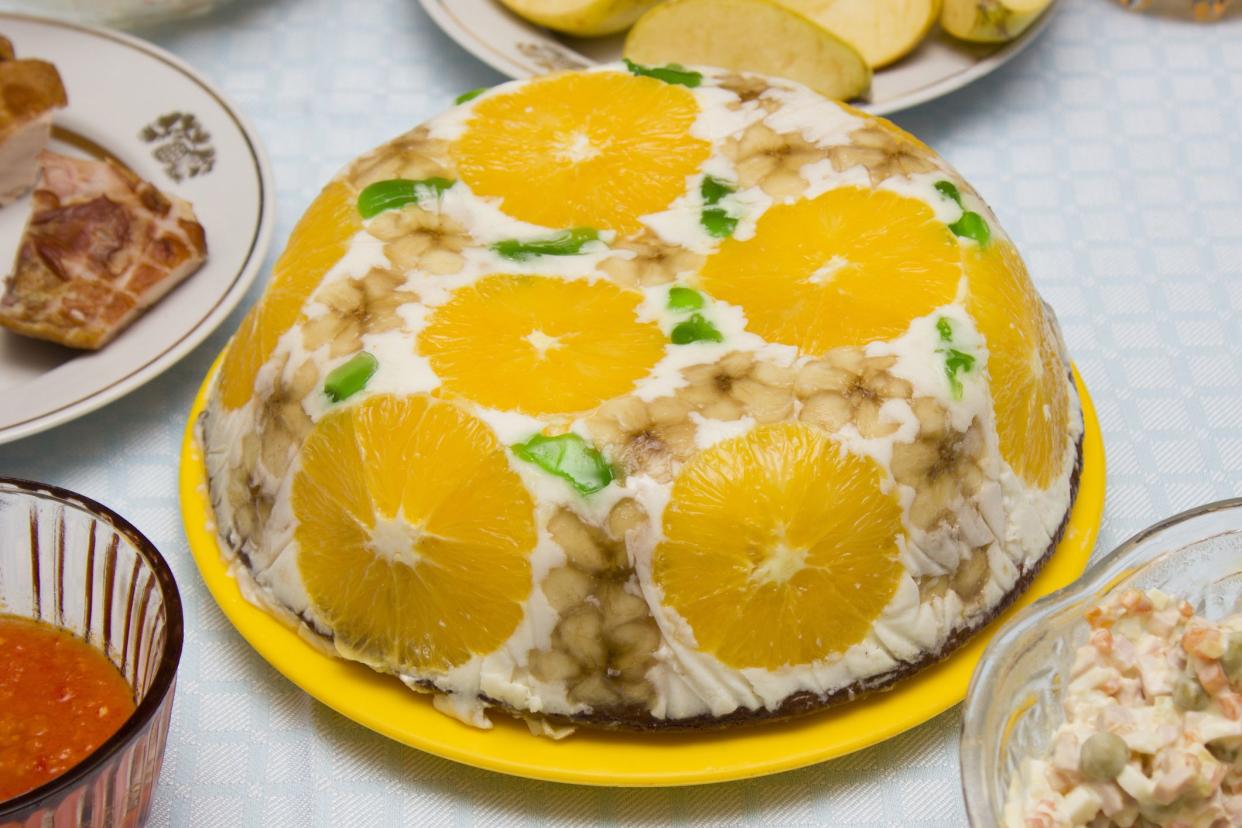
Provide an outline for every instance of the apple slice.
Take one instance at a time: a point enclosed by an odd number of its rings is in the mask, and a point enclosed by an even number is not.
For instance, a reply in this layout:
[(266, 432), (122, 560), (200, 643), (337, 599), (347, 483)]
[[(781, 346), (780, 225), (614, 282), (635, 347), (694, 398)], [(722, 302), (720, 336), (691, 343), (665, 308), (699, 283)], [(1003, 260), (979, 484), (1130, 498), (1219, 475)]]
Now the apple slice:
[(600, 36), (619, 32), (627, 28), (646, 11), (662, 0), (500, 0), (503, 4), (516, 14), (533, 23), (568, 34), (587, 37)]
[(896, 62), (916, 48), (926, 36), (940, 15), (942, 0), (778, 0), (784, 5), (804, 15), (855, 47), (873, 69), (878, 69)]
[(1051, 4), (1052, 0), (944, 0), (940, 21), (942, 28), (952, 36), (972, 42), (1001, 42), (1014, 39), (1030, 26)]
[(832, 99), (851, 99), (869, 90), (872, 70), (855, 48), (808, 18), (771, 0), (666, 0), (643, 15), (628, 35), (624, 49), (625, 57), (639, 64), (656, 65), (672, 63), (713, 66), (787, 78), (802, 83)]

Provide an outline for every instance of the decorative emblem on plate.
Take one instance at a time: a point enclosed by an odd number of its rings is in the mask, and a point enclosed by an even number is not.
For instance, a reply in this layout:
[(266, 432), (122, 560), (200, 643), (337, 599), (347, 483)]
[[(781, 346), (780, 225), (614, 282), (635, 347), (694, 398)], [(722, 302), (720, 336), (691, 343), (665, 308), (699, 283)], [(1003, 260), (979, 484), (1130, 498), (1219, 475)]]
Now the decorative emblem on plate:
[(548, 72), (564, 70), (570, 70), (586, 68), (587, 63), (549, 45), (538, 43), (521, 42), (516, 44), (517, 50), (541, 69)]
[(162, 115), (144, 127), (138, 135), (143, 142), (156, 144), (152, 156), (163, 164), (166, 174), (176, 182), (210, 173), (214, 167), (216, 156), (215, 150), (211, 143), (211, 136), (191, 113), (173, 112)]

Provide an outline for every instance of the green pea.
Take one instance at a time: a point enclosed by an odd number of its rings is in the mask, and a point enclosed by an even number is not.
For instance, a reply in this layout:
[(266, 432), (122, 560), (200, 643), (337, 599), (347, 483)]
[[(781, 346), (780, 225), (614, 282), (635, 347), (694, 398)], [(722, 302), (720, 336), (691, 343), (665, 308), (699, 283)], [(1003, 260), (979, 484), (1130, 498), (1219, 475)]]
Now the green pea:
[(1186, 675), (1179, 678), (1174, 685), (1172, 695), (1173, 703), (1178, 709), (1190, 711), (1199, 711), (1207, 708), (1209, 700), (1206, 693), (1196, 677)]
[(1237, 761), (1239, 753), (1237, 748), (1228, 746), (1219, 742), (1212, 742), (1207, 745), (1208, 752), (1218, 761), (1224, 764), (1232, 764)]
[(370, 352), (362, 351), (332, 370), (325, 379), (324, 392), (334, 402), (341, 402), (364, 388), (378, 368), (378, 361)]
[(1225, 652), (1221, 658), (1221, 665), (1230, 681), (1235, 684), (1242, 683), (1242, 635), (1234, 634), (1229, 636)]
[(1172, 823), (1178, 816), (1182, 808), (1182, 803), (1193, 794), (1184, 794), (1168, 804), (1159, 804), (1151, 801), (1145, 804), (1140, 803), (1141, 814), (1140, 819), (1136, 824), (1137, 828), (1161, 828)]
[(1130, 751), (1125, 741), (1115, 734), (1104, 732), (1096, 732), (1083, 743), (1080, 753), (1080, 770), (1084, 777), (1093, 781), (1110, 781), (1116, 779), (1125, 767), (1129, 759)]

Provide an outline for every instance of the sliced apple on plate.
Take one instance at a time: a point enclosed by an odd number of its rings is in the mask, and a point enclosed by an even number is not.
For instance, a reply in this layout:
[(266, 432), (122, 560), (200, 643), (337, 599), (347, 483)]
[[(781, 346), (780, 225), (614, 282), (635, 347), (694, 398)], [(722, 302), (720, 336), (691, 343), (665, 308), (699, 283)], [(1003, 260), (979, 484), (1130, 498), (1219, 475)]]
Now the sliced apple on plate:
[(501, 0), (504, 6), (526, 20), (548, 28), (575, 36), (592, 37), (616, 33), (626, 29), (648, 9), (662, 0)]
[(914, 50), (926, 36), (940, 15), (942, 0), (778, 0), (784, 5), (814, 21), (855, 47), (873, 69), (878, 69), (896, 62)]
[(1051, 4), (1054, 0), (944, 0), (940, 21), (942, 28), (952, 36), (972, 42), (1001, 42), (1014, 39), (1029, 27)]
[(760, 73), (795, 80), (831, 98), (845, 100), (859, 96), (870, 88), (871, 69), (856, 49), (814, 21), (772, 0), (667, 0), (644, 14), (630, 31), (624, 46), (625, 57), (639, 64), (656, 65), (664, 64), (703, 65)]

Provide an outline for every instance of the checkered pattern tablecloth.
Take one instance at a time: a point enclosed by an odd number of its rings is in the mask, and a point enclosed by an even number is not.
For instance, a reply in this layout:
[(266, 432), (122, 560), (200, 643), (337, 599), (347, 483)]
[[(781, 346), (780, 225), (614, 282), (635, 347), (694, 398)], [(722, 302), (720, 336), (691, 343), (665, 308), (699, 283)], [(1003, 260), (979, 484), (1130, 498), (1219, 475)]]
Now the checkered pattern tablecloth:
[[(1242, 17), (1210, 28), (1126, 13), (1107, 0), (1067, 0), (1046, 34), (1010, 64), (966, 89), (895, 118), (940, 151), (988, 198), (1026, 256), (1039, 287), (1060, 316), (1069, 347), (1096, 401), (1108, 455), (1109, 493), (1098, 555), (1157, 518), (1242, 489)], [(101, 499), (134, 521), (169, 556), (186, 600), (188, 632), (168, 753), (151, 823), (157, 826), (295, 826), (629, 824), (888, 826), (963, 826), (965, 821), (958, 780), (956, 710), (881, 746), (840, 760), (769, 778), (702, 788), (638, 791), (589, 789), (519, 780), (462, 767), (389, 742), (310, 700), (256, 656), (224, 620), (201, 584), (187, 551), (175, 497), (179, 439), (186, 412), (200, 379), (240, 318), (240, 310), (216, 335), (162, 377), (126, 398), (72, 424), (0, 449), (0, 471), (67, 486)], [(213, 78), (255, 122), (273, 161), (279, 195), (275, 252), (321, 183), (349, 158), (436, 113), (462, 91), (501, 80), (441, 35), (412, 0), (240, 0), (209, 17), (145, 33)]]

